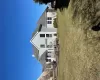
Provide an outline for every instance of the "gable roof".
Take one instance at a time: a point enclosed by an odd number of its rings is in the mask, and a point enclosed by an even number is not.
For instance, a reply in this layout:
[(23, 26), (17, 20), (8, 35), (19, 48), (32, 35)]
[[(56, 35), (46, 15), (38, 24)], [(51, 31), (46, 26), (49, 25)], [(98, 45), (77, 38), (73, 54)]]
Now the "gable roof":
[(38, 60), (39, 56), (39, 51), (33, 44), (33, 47), (34, 53), (33, 53), (37, 60)]
[(39, 59), (43, 67), (45, 64), (44, 60), (45, 61), (46, 60), (46, 56), (47, 50), (44, 50), (43, 54), (39, 54)]
[(46, 17), (47, 13), (46, 13), (48, 8), (49, 7), (47, 7), (40, 17), (37, 23), (37, 25), (43, 24), (41, 25), (46, 26), (46, 19), (47, 21)]
[[(34, 45), (32, 45), (34, 51), (34, 55), (38, 60), (39, 54), (39, 52), (38, 47), (37, 49), (34, 43), (32, 43), (32, 41), (30, 42)], [(31, 41), (37, 34), (37, 32), (41, 31), (42, 25), (40, 24), (35, 30), (32, 34), (32, 38)]]
[(41, 32), (57, 32), (57, 28), (50, 28), (42, 27)]
[(46, 27), (47, 27), (47, 21), (46, 23), (47, 19), (47, 12), (54, 12), (56, 11), (52, 8), (46, 7), (46, 8), (40, 17), (37, 23), (37, 25), (43, 24), (42, 25)]
[(35, 30), (32, 34), (32, 39), (36, 33), (41, 31), (42, 25), (43, 24), (41, 24), (37, 26)]

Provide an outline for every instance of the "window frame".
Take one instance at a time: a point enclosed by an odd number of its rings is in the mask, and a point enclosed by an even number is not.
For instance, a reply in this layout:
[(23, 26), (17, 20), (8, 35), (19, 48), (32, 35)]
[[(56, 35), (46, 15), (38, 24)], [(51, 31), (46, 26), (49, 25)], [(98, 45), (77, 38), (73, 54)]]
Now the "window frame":
[(47, 20), (52, 20), (52, 17), (47, 17)]
[(47, 24), (52, 24), (52, 21), (47, 21)]
[(47, 48), (52, 48), (54, 46), (50, 45), (47, 45)]
[[(44, 38), (45, 36), (45, 34), (40, 34), (40, 37)], [(42, 36), (41, 37), (41, 35), (42, 35)], [(44, 36), (43, 37), (43, 35), (44, 35)]]
[(45, 48), (45, 44), (40, 44), (40, 48)]
[(46, 62), (51, 62), (51, 59), (46, 59)]
[(57, 36), (57, 33), (55, 33), (54, 36)]
[[(53, 36), (51, 35), (53, 34), (46, 34), (46, 37), (48, 37), (48, 38)], [(49, 36), (47, 36), (47, 35), (48, 35)]]

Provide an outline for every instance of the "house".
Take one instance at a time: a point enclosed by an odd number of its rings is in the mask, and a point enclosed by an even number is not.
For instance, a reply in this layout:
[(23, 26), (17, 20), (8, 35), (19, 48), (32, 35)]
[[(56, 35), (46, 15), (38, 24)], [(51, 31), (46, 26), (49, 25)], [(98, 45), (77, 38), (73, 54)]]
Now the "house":
[(55, 53), (55, 49), (54, 49), (57, 36), (57, 30), (58, 29), (54, 28), (53, 22), (54, 24), (54, 20), (56, 17), (56, 13), (54, 9), (52, 7), (48, 6), (43, 13), (37, 23), (37, 27), (35, 31), (33, 32), (32, 37), (30, 41), (31, 42), (33, 47), (34, 53), (33, 57), (37, 57), (35, 58), (42, 64), (43, 68), (43, 72), (38, 79), (39, 80), (52, 80), (51, 71), (53, 68), (52, 62), (56, 61)]
[(57, 31), (57, 29), (53, 27), (55, 26), (53, 24), (55, 17), (56, 19), (56, 13), (54, 9), (52, 7), (48, 6), (43, 13), (37, 23), (37, 27), (38, 26), (32, 35), (32, 38), (30, 42), (33, 44), (34, 52), (34, 56), (40, 61), (43, 66), (46, 64), (48, 64), (53, 61), (56, 61), (54, 53), (54, 43), (56, 39), (57, 35), (56, 37), (57, 33), (56, 35)]
[(53, 71), (51, 70), (45, 69), (47, 70), (43, 71), (39, 78), (36, 80), (53, 80)]
[(43, 13), (37, 23), (38, 26), (41, 24), (46, 27), (50, 28), (54, 28), (53, 22), (54, 24), (54, 19), (55, 19), (57, 14), (56, 13), (56, 12), (52, 7), (48, 6)]
[(33, 45), (34, 51), (34, 55), (37, 59), (38, 60), (39, 60), (43, 67), (47, 64), (52, 63), (50, 62), (56, 61), (54, 51), (54, 45), (55, 47), (54, 43), (56, 39), (57, 35), (56, 37), (57, 33), (56, 35), (57, 29), (55, 28), (46, 28), (44, 25), (43, 27), (41, 23), (39, 27), (38, 26), (35, 32), (33, 33), (32, 38), (30, 41)]

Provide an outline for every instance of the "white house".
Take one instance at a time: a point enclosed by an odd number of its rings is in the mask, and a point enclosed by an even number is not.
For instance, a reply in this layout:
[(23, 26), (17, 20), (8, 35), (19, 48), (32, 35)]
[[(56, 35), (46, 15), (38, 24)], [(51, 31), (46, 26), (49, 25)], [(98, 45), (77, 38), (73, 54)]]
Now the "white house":
[(56, 37), (57, 33), (56, 35), (57, 29), (55, 28), (47, 28), (41, 25), (38, 27), (37, 27), (36, 31), (33, 33), (32, 38), (30, 41), (33, 45), (34, 51), (34, 55), (40, 62), (44, 67), (46, 65), (44, 64), (49, 64), (51, 62), (56, 61), (54, 51), (54, 43), (56, 39), (57, 35)]
[(54, 9), (49, 6), (48, 6), (43, 13), (37, 23), (38, 26), (32, 36), (32, 38), (30, 42), (33, 44), (34, 52), (34, 56), (40, 61), (42, 65), (47, 64), (49, 64), (49, 62), (55, 61), (54, 48), (54, 43), (56, 39), (57, 28), (56, 30), (56, 27), (55, 29), (53, 24), (55, 17), (56, 19), (56, 13)]
[(57, 14), (55, 10), (49, 6), (48, 6), (43, 13), (37, 23), (39, 26), (41, 24), (46, 27), (50, 28), (54, 28), (53, 24), (54, 20), (55, 19)]
[[(45, 10), (40, 18), (37, 23), (37, 27), (38, 26), (35, 31), (34, 31), (32, 35), (32, 39), (30, 41), (32, 44), (34, 51), (34, 55), (32, 56), (37, 58), (37, 60), (39, 60), (43, 67), (43, 73), (41, 75), (38, 79), (39, 80), (52, 80), (52, 77), (51, 77), (47, 79), (47, 76), (48, 75), (46, 75), (48, 71), (44, 71), (45, 69), (47, 70), (51, 70), (53, 67), (54, 66), (50, 64), (54, 61), (56, 61), (54, 48), (56, 39), (57, 37), (57, 31), (56, 27), (55, 29), (53, 24), (55, 17), (56, 19), (56, 13), (54, 9), (52, 9), (49, 5)], [(46, 76), (44, 76), (45, 74)], [(45, 77), (46, 79), (44, 79)]]

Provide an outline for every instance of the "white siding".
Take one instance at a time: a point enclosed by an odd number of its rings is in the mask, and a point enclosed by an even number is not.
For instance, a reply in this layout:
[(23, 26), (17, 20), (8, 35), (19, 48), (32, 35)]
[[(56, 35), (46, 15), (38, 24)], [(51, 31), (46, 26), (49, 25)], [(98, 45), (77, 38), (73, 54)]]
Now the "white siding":
[[(37, 43), (39, 47), (39, 53), (40, 57), (45, 51), (46, 50), (48, 50), (49, 49), (48, 47), (47, 49), (47, 45), (50, 45), (52, 42), (52, 48), (49, 48), (51, 49), (54, 49), (53, 44), (55, 43), (53, 43), (56, 37), (53, 35), (57, 32), (39, 32), (38, 36), (37, 34), (38, 37), (36, 45)], [(41, 34), (45, 34), (45, 38), (40, 38), (39, 34), (40, 35)], [(46, 37), (46, 34), (52, 34), (52, 37)], [(45, 48), (41, 48), (40, 45), (41, 44), (45, 44)], [(46, 43), (47, 43), (48, 44), (46, 44)]]
[[(47, 18), (50, 17), (53, 19), (51, 20), (47, 20), (47, 27), (50, 28), (54, 28), (53, 25), (54, 20), (56, 17), (56, 12), (47, 12)], [(48, 24), (48, 21), (52, 21), (52, 24)]]
[[(43, 32), (41, 31), (42, 32), (37, 32), (31, 40), (31, 43), (36, 46), (36, 47), (39, 51), (38, 59), (42, 65), (45, 65), (46, 63), (46, 58), (49, 59), (51, 59), (51, 63), (52, 61), (56, 61), (54, 54), (54, 42), (56, 38), (57, 37), (53, 35), (57, 33), (52, 30), (52, 29), (54, 29), (53, 27), (51, 30), (51, 27), (50, 30), (50, 32)], [(51, 52), (51, 56), (47, 57), (46, 56), (45, 52), (46, 54), (46, 50)], [(40, 37), (40, 34), (44, 34), (46, 36), (44, 37)], [(44, 48), (39, 46), (42, 44), (46, 45), (45, 46)], [(48, 45), (52, 45), (52, 47), (47, 47)], [(47, 38), (46, 34), (50, 34)], [(49, 31), (49, 29), (47, 29), (48, 31)], [(50, 36), (51, 35), (53, 36)]]
[[(53, 44), (54, 46), (54, 41), (56, 37), (56, 36), (53, 35), (57, 32), (40, 32), (36, 34), (35, 37), (33, 37), (31, 41), (33, 44), (34, 45), (39, 49), (39, 57), (41, 57), (41, 56), (45, 51), (49, 49), (53, 49), (54, 51), (54, 47)], [(51, 34), (53, 36), (51, 37), (46, 37), (46, 34)], [(45, 45), (45, 48), (41, 48), (40, 45), (43, 44)], [(45, 34), (45, 37), (40, 37), (40, 34)], [(52, 45), (52, 47), (50, 48), (46, 46), (48, 45)]]

